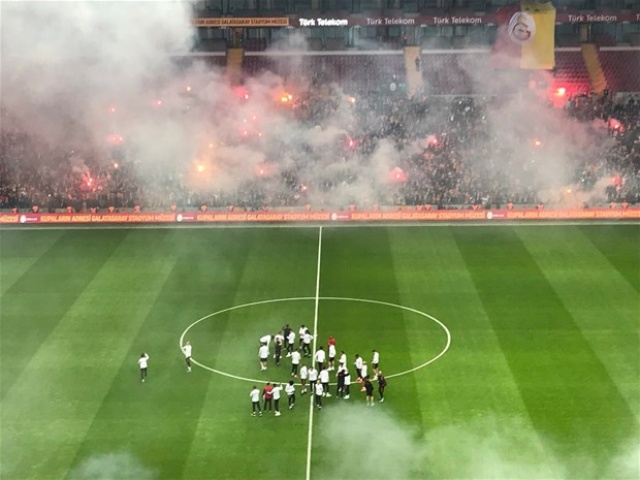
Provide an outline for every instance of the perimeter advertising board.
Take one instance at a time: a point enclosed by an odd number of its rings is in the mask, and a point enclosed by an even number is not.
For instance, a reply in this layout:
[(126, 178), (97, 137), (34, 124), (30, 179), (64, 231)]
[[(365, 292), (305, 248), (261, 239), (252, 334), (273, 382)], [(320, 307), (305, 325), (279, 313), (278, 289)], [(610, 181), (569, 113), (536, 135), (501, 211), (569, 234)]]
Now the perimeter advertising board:
[(412, 222), (475, 221), (497, 222), (507, 220), (609, 220), (640, 219), (640, 208), (615, 209), (601, 208), (590, 209), (531, 210), (445, 210), (423, 211), (404, 209), (400, 210), (366, 211), (275, 212), (271, 211), (257, 212), (234, 212), (218, 211), (214, 212), (150, 213), (126, 213), (92, 214), (85, 213), (43, 214), (24, 213), (14, 214), (0, 214), (0, 225), (25, 225), (36, 224), (40, 225), (63, 224), (148, 224), (189, 223), (313, 223)]

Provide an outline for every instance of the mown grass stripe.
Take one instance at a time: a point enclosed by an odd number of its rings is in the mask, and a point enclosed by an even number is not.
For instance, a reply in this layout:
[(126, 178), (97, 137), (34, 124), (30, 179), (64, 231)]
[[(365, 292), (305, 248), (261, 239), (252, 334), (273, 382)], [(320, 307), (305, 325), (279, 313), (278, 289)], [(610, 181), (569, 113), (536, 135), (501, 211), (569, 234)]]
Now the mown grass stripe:
[[(289, 412), (285, 396), (281, 401), (282, 417), (275, 417), (272, 411), (260, 418), (251, 418), (250, 384), (218, 376), (209, 372), (202, 372), (211, 377), (188, 454), (182, 478), (208, 478), (211, 474), (211, 466), (216, 465), (238, 478), (249, 478), (259, 471), (262, 478), (304, 478), (305, 465), (306, 431), (308, 416), (303, 397), (298, 396), (296, 410)], [(211, 311), (262, 300), (313, 295), (315, 286), (317, 243), (317, 230), (303, 230), (261, 229), (251, 231), (227, 230), (220, 233), (228, 236), (233, 232), (245, 239), (237, 248), (244, 251), (243, 264), (239, 265), (229, 295), (212, 297)], [(255, 382), (260, 390), (267, 381), (289, 381), (290, 361), (283, 357), (281, 367), (276, 367), (270, 358), (267, 372), (260, 372), (257, 359), (258, 339), (265, 334), (275, 334), (287, 321), (297, 330), (297, 323), (313, 321), (313, 301), (262, 305), (235, 310), (224, 314), (223, 329), (217, 316), (209, 322), (204, 322), (191, 332), (192, 341), (198, 349), (207, 349), (207, 338), (220, 344), (214, 355), (209, 352), (200, 354), (215, 368), (232, 373), (242, 373), (253, 378), (264, 378), (263, 383)]]
[(640, 344), (637, 333), (640, 325), (640, 295), (620, 273), (583, 234), (581, 229), (541, 231), (529, 228), (519, 228), (517, 233), (570, 314), (620, 392), (635, 415), (640, 420)]
[(637, 421), (600, 361), (560, 300), (557, 293), (547, 281), (531, 254), (512, 230), (477, 229), (463, 233), (454, 230), (454, 236), (507, 359), (533, 423), (540, 432), (553, 438), (558, 456), (586, 455), (600, 466), (610, 461), (619, 446), (637, 434)]
[[(393, 255), (393, 247), (389, 229), (358, 228), (354, 229), (323, 229), (323, 259), (321, 285), (321, 297), (338, 296), (378, 300), (396, 304), (402, 303), (396, 278), (397, 273)], [(328, 335), (336, 337), (338, 354), (343, 348), (348, 356), (349, 368), (355, 380), (354, 355), (358, 352), (369, 365), (369, 375), (373, 378), (374, 374), (371, 365), (373, 347), (380, 351), (382, 370), (388, 373), (407, 370), (413, 366), (407, 353), (408, 337), (406, 317), (411, 316), (410, 312), (377, 305), (342, 302), (320, 301), (319, 344), (326, 348)], [(312, 461), (312, 478), (334, 478), (353, 476), (355, 469), (345, 470), (352, 447), (341, 449), (328, 443), (327, 439), (332, 437), (336, 416), (345, 414), (331, 405), (342, 400), (335, 399), (316, 417), (315, 446)], [(379, 410), (385, 409), (397, 412), (420, 430), (423, 423), (414, 374), (393, 379), (393, 393), (388, 394), (402, 399), (402, 408), (394, 407), (393, 402), (376, 405)], [(351, 386), (351, 397), (349, 402), (366, 408), (364, 394), (359, 391), (358, 384)], [(353, 318), (361, 318), (363, 322), (354, 322)], [(361, 434), (368, 437), (367, 431), (363, 430)]]
[[(423, 371), (416, 372), (418, 396), (423, 399), (422, 406), (428, 448), (433, 452), (427, 463), (428, 478), (484, 478), (494, 475), (509, 466), (518, 465), (523, 473), (528, 469), (536, 468), (541, 477), (552, 478), (559, 470), (558, 461), (545, 441), (534, 428), (516, 382), (461, 254), (449, 229), (430, 229), (425, 227), (422, 231), (414, 229), (397, 229), (392, 232), (394, 255), (401, 295), (405, 304), (415, 306), (436, 316), (452, 330), (452, 345), (446, 356)], [(439, 338), (421, 334), (417, 327), (409, 339), (408, 349), (415, 362)], [(480, 453), (492, 457), (491, 463), (472, 462)], [(512, 450), (514, 445), (527, 445), (526, 449), (516, 453)]]
[[(117, 249), (84, 289), (31, 359), (29, 363), (3, 401), (2, 416), (3, 438), (2, 461), (5, 477), (23, 479), (62, 478), (67, 474), (78, 449), (116, 374), (113, 366), (120, 363), (157, 293), (157, 289), (164, 281), (174, 261), (169, 257), (142, 261), (119, 255)], [(125, 238), (120, 245), (120, 250), (129, 252), (131, 246)]]
[(599, 225), (579, 227), (582, 232), (608, 260), (633, 287), (640, 294), (640, 223), (635, 225), (613, 226), (605, 226)]
[[(35, 233), (36, 238), (32, 245), (29, 232), (3, 232), (3, 241), (12, 244), (11, 248), (5, 247), (2, 254), (19, 258), (23, 255), (40, 254), (37, 260), (30, 265), (3, 293), (0, 299), (1, 326), (0, 345), (1, 381), (0, 398), (4, 399), (31, 359), (63, 318), (114, 252), (121, 244), (126, 235), (125, 231), (110, 232), (102, 236), (99, 245), (95, 240), (95, 234), (88, 232), (68, 232), (63, 235), (53, 235), (57, 240), (50, 244), (48, 240), (38, 239), (44, 233)], [(20, 242), (28, 245), (14, 256)]]

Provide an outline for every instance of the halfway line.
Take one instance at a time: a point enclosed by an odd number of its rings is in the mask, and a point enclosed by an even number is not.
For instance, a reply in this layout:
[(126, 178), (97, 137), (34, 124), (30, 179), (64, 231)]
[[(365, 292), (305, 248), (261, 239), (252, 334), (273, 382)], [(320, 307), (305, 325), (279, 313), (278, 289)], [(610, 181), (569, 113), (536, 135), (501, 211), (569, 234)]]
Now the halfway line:
[[(320, 283), (321, 261), (322, 237), (322, 225), (319, 228), (318, 250), (317, 259), (317, 272), (315, 298), (314, 317), (313, 332), (313, 342), (312, 355), (315, 355), (317, 342), (317, 328), (318, 322), (319, 296)], [(306, 472), (305, 479), (310, 480), (311, 476), (311, 461), (312, 441), (314, 406), (314, 400), (315, 392), (311, 391), (310, 394), (308, 436), (307, 454), (306, 461)]]

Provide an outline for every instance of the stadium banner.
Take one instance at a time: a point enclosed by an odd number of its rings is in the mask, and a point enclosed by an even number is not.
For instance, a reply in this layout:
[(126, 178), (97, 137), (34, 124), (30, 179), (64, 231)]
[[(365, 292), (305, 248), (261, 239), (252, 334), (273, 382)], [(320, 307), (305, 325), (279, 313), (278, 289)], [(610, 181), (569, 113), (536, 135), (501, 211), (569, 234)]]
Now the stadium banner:
[[(252, 27), (256, 28), (283, 27), (376, 26), (436, 26), (459, 25), (495, 25), (500, 23), (502, 12), (511, 11), (511, 15), (522, 10), (522, 4), (517, 3), (501, 7), (498, 13), (455, 15), (422, 15), (413, 17), (397, 16), (364, 17), (360, 16), (328, 17), (324, 16), (316, 17), (253, 17), (249, 18), (235, 17), (220, 17), (198, 18), (193, 19), (193, 25), (197, 27)], [(576, 11), (555, 12), (555, 24), (632, 23), (640, 23), (640, 13), (619, 12), (607, 13), (583, 13)], [(545, 25), (552, 22), (548, 21)]]
[(200, 27), (276, 27), (286, 27), (290, 26), (290, 21), (289, 17), (211, 17), (207, 18), (194, 18), (192, 22), (193, 26)]
[(14, 214), (0, 213), (0, 225), (20, 225), (37, 224), (41, 225), (64, 224), (115, 224), (202, 223), (268, 223), (343, 222), (379, 222), (398, 221), (402, 222), (459, 221), (542, 220), (609, 220), (640, 219), (640, 208), (613, 209), (609, 208), (567, 209), (479, 210), (417, 210), (405, 208), (397, 210), (353, 211), (334, 211), (279, 212), (275, 211), (241, 212), (216, 211), (212, 212), (152, 213), (118, 213), (100, 214), (78, 213), (43, 213), (22, 213)]
[(492, 63), (495, 68), (514, 68), (548, 70), (555, 68), (555, 32), (556, 12), (552, 2), (524, 1), (503, 6), (496, 12), (498, 29), (496, 39), (492, 51)]

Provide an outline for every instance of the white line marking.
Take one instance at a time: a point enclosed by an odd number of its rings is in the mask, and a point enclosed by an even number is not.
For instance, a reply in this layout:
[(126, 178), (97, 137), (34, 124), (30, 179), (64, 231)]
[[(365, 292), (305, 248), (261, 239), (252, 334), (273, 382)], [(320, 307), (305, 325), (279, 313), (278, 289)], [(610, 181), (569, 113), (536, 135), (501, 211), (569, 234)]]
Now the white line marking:
[[(391, 378), (403, 376), (416, 371), (427, 366), (442, 357), (449, 349), (451, 342), (451, 334), (446, 325), (436, 318), (422, 311), (401, 305), (375, 300), (345, 297), (318, 297), (319, 300), (340, 301), (347, 301), (376, 304), (397, 308), (411, 312), (430, 319), (440, 325), (445, 332), (447, 339), (445, 347), (438, 355), (415, 367), (408, 370), (393, 374), (386, 375), (387, 378)], [(190, 329), (199, 323), (212, 317), (220, 314), (239, 309), (254, 306), (281, 302), (302, 301), (316, 300), (316, 297), (292, 297), (288, 298), (274, 299), (259, 301), (233, 306), (207, 315), (197, 320), (186, 328), (179, 340), (179, 348), (182, 353), (181, 347), (184, 343), (184, 339)], [(254, 383), (263, 383), (267, 381), (279, 383), (282, 380), (256, 379), (239, 376), (218, 370), (198, 362), (192, 356), (192, 363), (208, 371), (233, 379)]]
[[(315, 298), (313, 334), (314, 334), (312, 351), (315, 356), (317, 344), (318, 330), (318, 321), (319, 299), (321, 264), (322, 236), (322, 226), (320, 226), (319, 231), (317, 262), (317, 272)], [(311, 464), (312, 442), (314, 407), (314, 402), (315, 392), (311, 392), (310, 396), (309, 413), (308, 435), (308, 439), (306, 463), (306, 480), (310, 480), (311, 476)]]

